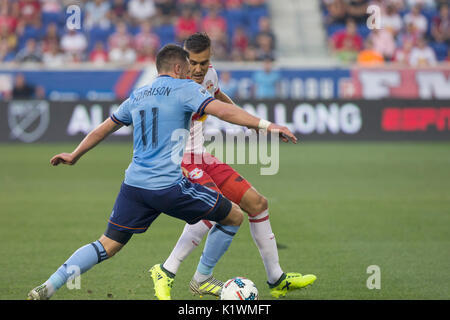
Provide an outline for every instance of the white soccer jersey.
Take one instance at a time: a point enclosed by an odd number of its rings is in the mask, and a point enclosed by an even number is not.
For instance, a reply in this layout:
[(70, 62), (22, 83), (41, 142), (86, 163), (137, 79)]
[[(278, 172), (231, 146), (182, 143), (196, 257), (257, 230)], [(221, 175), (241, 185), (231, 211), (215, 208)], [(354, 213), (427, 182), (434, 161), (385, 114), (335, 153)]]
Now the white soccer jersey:
[[(196, 113), (194, 113), (191, 119), (190, 131), (190, 135), (186, 146), (185, 153), (202, 153), (205, 151), (204, 144), (204, 122), (208, 116), (206, 114), (201, 117)], [(214, 97), (220, 91), (219, 86), (219, 82), (217, 73), (215, 69), (210, 65), (207, 73), (202, 84), (203, 87)]]

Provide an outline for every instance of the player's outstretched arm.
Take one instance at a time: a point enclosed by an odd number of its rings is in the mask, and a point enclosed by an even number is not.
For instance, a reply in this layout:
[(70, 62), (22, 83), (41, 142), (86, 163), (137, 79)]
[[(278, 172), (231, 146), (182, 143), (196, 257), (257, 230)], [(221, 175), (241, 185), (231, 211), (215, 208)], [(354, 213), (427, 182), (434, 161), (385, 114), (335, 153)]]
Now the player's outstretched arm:
[(289, 140), (296, 144), (297, 139), (291, 131), (287, 127), (278, 125), (254, 116), (242, 109), (234, 105), (222, 102), (218, 100), (214, 100), (207, 105), (204, 112), (215, 116), (225, 121), (250, 128), (259, 129), (265, 129), (270, 132), (274, 132), (279, 133), (281, 139), (285, 142), (289, 142)]
[(118, 124), (108, 118), (101, 124), (93, 130), (86, 136), (72, 153), (63, 153), (55, 155), (51, 158), (50, 163), (54, 166), (61, 164), (73, 165), (88, 151), (93, 148), (110, 134), (118, 129), (123, 126)]
[(235, 104), (233, 100), (226, 94), (222, 91), (219, 91), (219, 92), (215, 94), (215, 99), (217, 99), (223, 102), (231, 104)]

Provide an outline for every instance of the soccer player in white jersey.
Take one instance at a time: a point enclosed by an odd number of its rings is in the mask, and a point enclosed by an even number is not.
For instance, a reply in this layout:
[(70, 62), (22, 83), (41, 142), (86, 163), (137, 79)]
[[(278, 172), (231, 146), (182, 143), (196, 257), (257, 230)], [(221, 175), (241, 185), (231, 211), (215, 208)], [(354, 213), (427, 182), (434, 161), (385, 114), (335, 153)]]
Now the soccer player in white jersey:
[[(187, 143), (182, 165), (183, 171), (189, 180), (210, 188), (222, 194), (248, 214), (250, 225), (251, 234), (263, 260), (266, 272), (271, 295), (276, 298), (283, 296), (290, 291), (302, 288), (316, 281), (316, 275), (303, 275), (299, 273), (285, 273), (280, 266), (276, 241), (271, 228), (267, 199), (262, 195), (246, 180), (230, 166), (221, 162), (212, 155), (206, 152), (204, 146), (203, 125), (207, 115), (194, 114), (191, 120), (190, 138)], [(176, 245), (167, 259), (164, 263), (155, 265), (151, 268), (156, 296), (160, 299), (170, 299), (171, 283), (181, 263), (199, 244), (216, 222), (202, 220), (193, 225), (186, 225)], [(232, 100), (224, 93), (220, 91), (217, 73), (210, 63), (211, 53), (211, 41), (206, 33), (196, 33), (188, 38), (185, 42), (184, 47), (189, 53), (190, 71), (190, 78), (201, 85), (216, 99), (227, 103), (234, 104)], [(206, 294), (219, 296), (223, 285), (222, 281), (216, 280), (199, 284), (193, 279), (190, 283), (190, 291), (201, 296)]]

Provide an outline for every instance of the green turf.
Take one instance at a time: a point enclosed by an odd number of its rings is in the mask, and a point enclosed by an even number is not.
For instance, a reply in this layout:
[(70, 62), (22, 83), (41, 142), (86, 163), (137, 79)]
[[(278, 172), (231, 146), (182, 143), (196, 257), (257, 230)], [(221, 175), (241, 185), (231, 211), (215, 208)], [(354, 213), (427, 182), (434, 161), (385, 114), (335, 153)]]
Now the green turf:
[[(318, 279), (312, 288), (291, 293), (285, 299), (450, 299), (450, 143), (303, 143), (281, 147), (280, 172), (274, 176), (260, 176), (258, 166), (234, 165), (269, 201), (272, 226), (280, 246), (279, 255), (283, 270), (317, 274)], [(97, 239), (103, 232), (130, 157), (131, 145), (105, 143), (92, 151), (74, 167), (50, 167), (49, 160), (53, 154), (74, 149), (75, 144), (0, 145), (0, 299), (24, 299), (29, 290), (44, 281), (79, 247)], [(80, 290), (69, 290), (64, 286), (53, 299), (153, 299), (153, 287), (146, 271), (154, 264), (162, 261), (167, 257), (183, 228), (183, 222), (161, 215), (145, 234), (135, 236), (125, 248), (112, 259), (105, 261), (82, 276)], [(256, 283), (262, 299), (270, 299), (264, 268), (245, 221), (229, 250), (215, 268), (215, 275), (223, 280), (236, 276), (246, 276)], [(201, 252), (198, 248), (181, 266), (172, 290), (174, 299), (192, 299), (187, 285), (196, 267)], [(381, 269), (381, 290), (368, 290), (366, 268), (377, 264)]]

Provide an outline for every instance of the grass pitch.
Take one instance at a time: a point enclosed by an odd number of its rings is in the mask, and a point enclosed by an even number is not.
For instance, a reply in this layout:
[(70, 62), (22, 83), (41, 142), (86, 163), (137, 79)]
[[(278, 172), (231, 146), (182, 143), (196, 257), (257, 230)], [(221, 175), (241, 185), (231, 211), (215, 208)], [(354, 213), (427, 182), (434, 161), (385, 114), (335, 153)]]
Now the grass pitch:
[[(258, 166), (238, 165), (233, 166), (268, 198), (272, 227), (280, 246), (279, 255), (282, 268), (286, 271), (317, 274), (318, 279), (312, 287), (288, 294), (287, 299), (450, 299), (450, 143), (303, 143), (296, 145), (282, 145), (279, 172), (276, 176), (260, 176)], [(72, 151), (76, 144), (0, 145), (0, 299), (25, 299), (29, 290), (44, 281), (78, 248), (97, 239), (103, 233), (126, 168), (131, 158), (131, 144), (104, 143), (89, 153), (74, 167), (50, 167), (49, 158), (56, 153)], [(146, 271), (154, 264), (164, 261), (176, 242), (185, 223), (162, 214), (146, 233), (135, 236), (115, 257), (96, 266), (81, 277), (81, 289), (70, 290), (63, 286), (53, 299), (154, 299), (152, 282)], [(257, 249), (250, 235), (248, 221), (245, 221), (230, 248), (215, 269), (215, 276), (224, 280), (236, 276), (245, 276), (253, 280), (259, 289), (261, 299), (271, 299), (266, 283), (265, 271)], [(180, 267), (172, 292), (173, 299), (193, 299), (188, 289), (188, 283), (195, 270), (202, 250), (198, 248)], [(366, 285), (369, 265), (378, 265), (381, 271), (381, 289), (369, 290)]]

